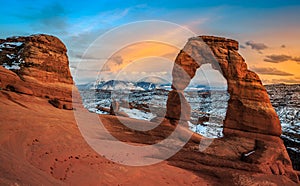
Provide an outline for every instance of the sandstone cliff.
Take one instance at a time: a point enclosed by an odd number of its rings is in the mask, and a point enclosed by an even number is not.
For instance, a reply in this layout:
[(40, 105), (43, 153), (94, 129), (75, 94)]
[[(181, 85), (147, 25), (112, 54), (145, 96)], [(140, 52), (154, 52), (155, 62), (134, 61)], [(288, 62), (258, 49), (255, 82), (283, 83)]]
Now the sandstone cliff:
[(27, 37), (14, 37), (4, 40), (0, 40), (0, 88), (13, 91), (20, 93), (48, 98), (50, 103), (59, 108), (72, 109), (71, 98), (73, 82), (70, 72), (66, 46), (56, 37), (45, 35), (34, 35)]

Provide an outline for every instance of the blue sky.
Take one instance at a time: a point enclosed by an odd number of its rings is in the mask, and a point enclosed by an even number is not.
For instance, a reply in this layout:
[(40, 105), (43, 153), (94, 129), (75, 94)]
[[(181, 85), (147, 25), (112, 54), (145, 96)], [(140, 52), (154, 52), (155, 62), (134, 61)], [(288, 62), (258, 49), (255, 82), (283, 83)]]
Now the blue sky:
[[(65, 42), (68, 48), (71, 63), (75, 61), (79, 57), (92, 41), (105, 32), (120, 25), (135, 21), (152, 20), (161, 20), (173, 22), (187, 27), (197, 34), (201, 35), (205, 34), (222, 36), (236, 39), (245, 47), (241, 52), (249, 63), (250, 69), (257, 69), (262, 75), (266, 82), (287, 80), (291, 82), (299, 77), (300, 69), (298, 63), (291, 61), (285, 61), (292, 65), (293, 70), (283, 69), (284, 64), (267, 63), (264, 58), (271, 55), (290, 55), (292, 60), (298, 56), (300, 43), (294, 40), (299, 40), (300, 26), (299, 22), (300, 18), (300, 0), (290, 0), (286, 1), (280, 0), (265, 1), (261, 0), (244, 1), (238, 0), (227, 1), (223, 0), (207, 1), (194, 1), (190, 0), (178, 1), (155, 0), (151, 1), (138, 0), (120, 1), (122, 0), (82, 1), (48, 1), (28, 0), (21, 1), (11, 0), (1, 2), (0, 33), (1, 38), (18, 35), (29, 35), (37, 33), (44, 33), (57, 36)], [(271, 50), (264, 53), (263, 49), (259, 51), (245, 44), (248, 40), (255, 44), (264, 44)], [(277, 70), (284, 70), (294, 75), (293, 77), (282, 76), (265, 72), (268, 68), (272, 68), (274, 73)], [(290, 47), (288, 51), (278, 52), (281, 45), (286, 45)]]
[(190, 0), (178, 1), (135, 1), (131, 0), (127, 1), (115, 1), (111, 0), (93, 1), (85, 0), (87, 1), (46, 1), (28, 0), (21, 1), (11, 0), (2, 2), (2, 14), (0, 18), (1, 32), (1, 37), (6, 37), (12, 35), (25, 35), (39, 32), (53, 34), (62, 37), (66, 37), (86, 32), (90, 32), (102, 30), (104, 31), (129, 22), (153, 19), (169, 21), (179, 24), (183, 24), (195, 22), (192, 29), (196, 31), (201, 27), (196, 25), (197, 20), (207, 20), (200, 25), (208, 32), (212, 34), (231, 35), (248, 32), (258, 32), (266, 28), (275, 28), (279, 26), (287, 26), (298, 23), (300, 19), (299, 9), (300, 1), (296, 0), (282, 1), (283, 0), (261, 1), (256, 0), (248, 1), (242, 1), (238, 0), (230, 1), (219, 0), (211, 1), (194, 1)]

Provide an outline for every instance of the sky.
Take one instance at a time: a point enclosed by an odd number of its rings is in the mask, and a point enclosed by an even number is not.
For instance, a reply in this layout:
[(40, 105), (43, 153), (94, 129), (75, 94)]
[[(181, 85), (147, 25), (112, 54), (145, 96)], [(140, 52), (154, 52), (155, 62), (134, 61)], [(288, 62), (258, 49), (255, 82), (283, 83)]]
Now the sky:
[[(97, 76), (97, 65), (79, 64), (89, 47), (100, 37), (111, 30), (133, 22), (149, 20), (156, 20), (167, 21), (181, 26), (191, 31), (197, 35), (215, 35), (234, 39), (240, 42), (239, 51), (246, 61), (249, 69), (258, 73), (264, 84), (279, 83), (300, 83), (300, 40), (299, 36), (300, 30), (300, 0), (294, 0), (283, 1), (279, 0), (260, 0), (244, 1), (236, 0), (228, 1), (220, 0), (204, 1), (200, 0), (196, 1), (189, 0), (179, 1), (154, 0), (150, 1), (140, 0), (133, 0), (123, 1), (119, 0), (81, 1), (51, 1), (25, 0), (21, 1), (11, 0), (1, 2), (0, 33), (0, 38), (6, 38), (12, 36), (29, 35), (43, 33), (59, 37), (67, 46), (71, 69), (73, 76), (80, 67), (86, 66), (88, 70), (75, 80), (78, 83), (85, 83), (94, 79), (90, 76)], [(144, 74), (169, 78), (172, 67), (172, 62), (180, 49), (168, 45), (143, 42), (128, 45), (109, 57), (110, 61), (106, 64), (102, 70), (109, 74), (122, 72), (126, 78), (142, 78)], [(147, 28), (154, 31), (158, 28)], [(90, 68), (93, 68), (89, 73)]]

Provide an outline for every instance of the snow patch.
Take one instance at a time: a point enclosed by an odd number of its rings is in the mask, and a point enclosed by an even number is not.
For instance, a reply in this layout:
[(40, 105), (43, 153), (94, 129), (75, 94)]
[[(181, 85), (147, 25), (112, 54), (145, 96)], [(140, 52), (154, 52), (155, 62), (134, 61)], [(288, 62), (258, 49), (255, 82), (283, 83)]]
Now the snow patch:
[(300, 153), (300, 149), (295, 147), (287, 147), (287, 149), (295, 152)]
[(17, 70), (21, 69), (20, 65), (23, 63), (25, 63), (25, 61), (19, 56), (14, 55), (16, 54), (6, 54), (6, 56), (11, 60), (15, 60), (9, 63), (11, 64), (9, 64), (6, 62), (3, 63), (2, 66), (7, 69), (10, 70)]
[(10, 59), (11, 59), (15, 58), (15, 54), (6, 54), (6, 56)]
[(2, 64), (3, 67), (9, 70), (19, 70), (20, 68), (21, 67), (17, 64), (14, 64), (14, 62), (11, 66), (6, 63)]
[(128, 114), (129, 117), (132, 118), (143, 120), (147, 120), (149, 121), (155, 117), (157, 116), (153, 114), (148, 112), (144, 112), (137, 109), (132, 109), (120, 107), (120, 111), (125, 112), (127, 114)]
[(189, 126), (190, 130), (203, 136), (209, 138), (218, 138), (223, 137), (223, 128), (217, 125), (211, 124), (213, 123), (204, 122), (204, 125), (198, 124), (199, 125), (195, 125), (188, 121)]
[(13, 48), (18, 47), (24, 44), (22, 43), (24, 42), (5, 42), (1, 44), (0, 43), (0, 48)]

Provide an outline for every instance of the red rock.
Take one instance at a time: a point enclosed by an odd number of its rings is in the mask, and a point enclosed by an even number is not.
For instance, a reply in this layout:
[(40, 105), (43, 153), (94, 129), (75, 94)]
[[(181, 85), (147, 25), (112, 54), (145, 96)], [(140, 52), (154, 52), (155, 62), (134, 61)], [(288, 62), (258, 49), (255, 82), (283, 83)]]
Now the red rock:
[[(69, 68), (69, 64), (66, 47), (59, 39), (53, 36), (45, 35), (35, 35), (27, 37), (19, 37), (9, 38), (5, 40), (1, 40), (0, 44), (7, 43), (23, 43), (16, 46), (1, 48), (0, 55), (0, 65), (10, 64), (17, 60), (18, 61), (23, 61), (19, 63), (20, 69), (14, 69), (8, 70), (0, 66), (0, 80), (1, 82), (0, 87), (5, 90), (8, 85), (9, 90), (25, 94), (54, 99), (68, 103), (62, 105), (57, 108), (71, 109), (72, 105), (72, 92), (73, 82)], [(11, 61), (7, 61), (7, 55), (14, 56)]]
[[(183, 91), (188, 85), (191, 80), (195, 75), (197, 69), (203, 64), (211, 64), (213, 68), (222, 72), (227, 82), (230, 99), (228, 103), (228, 109), (226, 114), (226, 118), (224, 122), (224, 127), (239, 130), (272, 135), (279, 136), (281, 135), (281, 128), (279, 119), (270, 102), (268, 95), (257, 74), (247, 69), (247, 65), (242, 57), (238, 52), (238, 42), (233, 40), (219, 37), (207, 36), (201, 36), (199, 37), (191, 38), (184, 47), (182, 51), (178, 55), (175, 61), (173, 72), (173, 76), (172, 89)], [(169, 105), (166, 118), (179, 119), (174, 115), (180, 115), (180, 108)], [(173, 100), (173, 93), (170, 94), (168, 99)]]
[(166, 119), (167, 118), (171, 120), (178, 120), (189, 121), (190, 119), (191, 113), (191, 109), (190, 105), (187, 101), (184, 96), (183, 91), (179, 91), (173, 90), (172, 92), (171, 90), (168, 96), (167, 105)]

